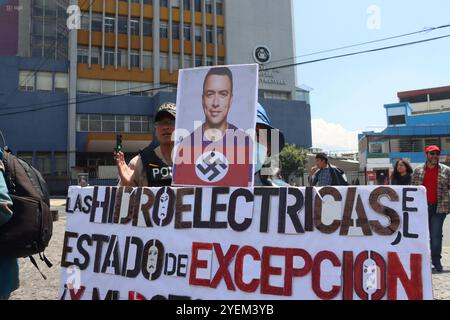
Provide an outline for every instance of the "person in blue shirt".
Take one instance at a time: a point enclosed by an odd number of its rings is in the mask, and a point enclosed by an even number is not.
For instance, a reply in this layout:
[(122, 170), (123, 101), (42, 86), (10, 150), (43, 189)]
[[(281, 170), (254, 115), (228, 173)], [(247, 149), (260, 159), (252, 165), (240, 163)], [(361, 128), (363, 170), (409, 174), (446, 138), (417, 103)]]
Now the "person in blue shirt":
[[(16, 258), (6, 257), (2, 257), (0, 252), (0, 300), (8, 300), (11, 293), (19, 288), (19, 270), (18, 261)], [(14, 213), (11, 210), (12, 202), (10, 196), (8, 195), (8, 191), (4, 176), (3, 151), (0, 147), (0, 233), (1, 231), (1, 227), (9, 221)]]

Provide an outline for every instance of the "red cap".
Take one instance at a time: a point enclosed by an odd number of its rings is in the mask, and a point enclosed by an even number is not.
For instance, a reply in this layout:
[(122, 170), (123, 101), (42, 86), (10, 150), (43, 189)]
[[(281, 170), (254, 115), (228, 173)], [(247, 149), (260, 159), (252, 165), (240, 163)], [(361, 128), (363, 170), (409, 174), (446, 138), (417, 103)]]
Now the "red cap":
[(426, 148), (425, 153), (428, 153), (436, 151), (440, 153), (441, 153), (441, 151), (439, 147), (437, 146), (428, 146), (430, 147)]

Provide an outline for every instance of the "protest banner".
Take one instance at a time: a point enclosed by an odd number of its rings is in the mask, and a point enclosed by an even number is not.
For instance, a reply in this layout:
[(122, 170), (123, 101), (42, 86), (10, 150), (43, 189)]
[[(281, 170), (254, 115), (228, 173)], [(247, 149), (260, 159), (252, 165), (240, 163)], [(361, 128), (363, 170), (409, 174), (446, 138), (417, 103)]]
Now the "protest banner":
[(65, 210), (68, 216), (62, 254), (60, 297), (67, 300), (92, 299), (132, 300), (169, 299), (267, 300), (288, 299), (302, 300), (323, 299), (350, 300), (409, 299), (433, 299), (429, 245), (428, 219), (424, 187), (366, 187), (283, 188), (184, 188), (70, 187)]
[(179, 75), (177, 95), (177, 111), (173, 175), (173, 186), (192, 186), (249, 187), (253, 186), (253, 140), (256, 123), (256, 109), (258, 93), (258, 64), (222, 66), (179, 70)]

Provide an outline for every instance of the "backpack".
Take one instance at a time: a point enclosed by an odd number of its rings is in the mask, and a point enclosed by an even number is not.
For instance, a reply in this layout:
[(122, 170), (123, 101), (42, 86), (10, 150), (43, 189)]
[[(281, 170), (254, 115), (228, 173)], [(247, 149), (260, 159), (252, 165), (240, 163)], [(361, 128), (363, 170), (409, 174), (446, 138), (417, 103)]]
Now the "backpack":
[(26, 162), (5, 151), (3, 161), (5, 169), (4, 175), (9, 195), (13, 202), (12, 210), (13, 214), (12, 218), (4, 225), (0, 227), (0, 255), (13, 258), (30, 257), (31, 262), (39, 269), (32, 255), (39, 254), (41, 260), (45, 262), (49, 268), (52, 265), (44, 255), (41, 255), (48, 245), (52, 235), (53, 225), (53, 218), (50, 209), (50, 202), (48, 189), (47, 185), (40, 172)]
[(330, 166), (332, 170), (333, 176), (333, 185), (342, 186), (348, 186), (349, 184), (347, 180), (347, 178), (344, 171), (343, 170), (339, 168), (334, 166)]

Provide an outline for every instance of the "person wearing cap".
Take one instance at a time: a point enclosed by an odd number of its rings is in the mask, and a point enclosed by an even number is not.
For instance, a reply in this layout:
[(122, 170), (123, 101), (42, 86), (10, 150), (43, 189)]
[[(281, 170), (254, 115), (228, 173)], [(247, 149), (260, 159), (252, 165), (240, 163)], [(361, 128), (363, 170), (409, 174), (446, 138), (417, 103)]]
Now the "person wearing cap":
[(280, 166), (279, 155), (285, 145), (285, 138), (282, 132), (272, 126), (269, 118), (263, 106), (258, 102), (257, 107), (256, 136), (256, 141), (254, 149), (255, 169), (254, 186), (270, 186), (287, 187), (290, 185), (283, 181), (279, 174), (281, 170)]
[(443, 225), (447, 214), (450, 214), (450, 168), (444, 165), (439, 163), (439, 158), (442, 150), (437, 146), (431, 146), (425, 149), (426, 159), (426, 163), (422, 166), (420, 166), (414, 170), (412, 184), (418, 186), (423, 185), (427, 191), (427, 198), (429, 219), (430, 241), (432, 263), (434, 267), (433, 271), (439, 273), (443, 272), (443, 267), (441, 263), (442, 244), (443, 234)]
[(177, 141), (175, 156), (174, 177), (174, 184), (179, 185), (225, 186), (250, 186), (252, 178), (251, 171), (252, 156), (251, 151), (252, 139), (245, 131), (230, 123), (229, 116), (234, 101), (233, 88), (233, 75), (230, 69), (226, 67), (214, 67), (209, 70), (204, 79), (201, 99), (204, 118), (203, 124), (185, 137)]
[(172, 135), (175, 129), (176, 107), (174, 103), (164, 103), (159, 108), (155, 116), (155, 135), (160, 145), (154, 148), (153, 144), (142, 150), (138, 153), (140, 154), (133, 158), (128, 166), (125, 162), (123, 152), (117, 153), (117, 165), (120, 178), (119, 186), (144, 187), (158, 187), (171, 186), (172, 182), (172, 153), (174, 146)]

